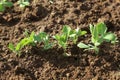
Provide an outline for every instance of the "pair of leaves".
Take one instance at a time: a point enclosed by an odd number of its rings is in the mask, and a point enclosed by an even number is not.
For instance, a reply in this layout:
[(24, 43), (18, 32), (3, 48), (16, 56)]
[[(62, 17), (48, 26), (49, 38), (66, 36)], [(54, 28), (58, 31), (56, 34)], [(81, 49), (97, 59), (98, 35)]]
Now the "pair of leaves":
[(100, 23), (98, 23), (98, 24), (94, 26), (90, 24), (90, 30), (91, 34), (92, 38), (91, 36), (91, 42), (95, 45), (89, 45), (91, 44), (86, 45), (86, 44), (80, 42), (77, 46), (81, 48), (87, 49), (90, 50), (88, 49), (93, 49), (97, 52), (95, 53), (99, 53), (99, 49), (98, 46), (101, 45), (102, 42), (107, 41), (105, 42), (110, 42), (110, 40), (112, 44), (113, 43), (117, 42), (117, 37), (115, 36), (116, 35), (110, 32), (107, 32), (107, 28), (105, 24), (102, 22)]
[(107, 34), (107, 29), (106, 25), (102, 22), (100, 24), (99, 22), (96, 26), (90, 25), (90, 30), (92, 37), (92, 39), (91, 40), (94, 45), (98, 46), (103, 42), (105, 41), (110, 42), (111, 40), (112, 43), (116, 42), (116, 38), (117, 39), (115, 35), (115, 34), (108, 32)]
[(52, 37), (54, 38), (58, 41), (58, 45), (64, 48), (64, 50), (67, 46), (67, 42), (71, 29), (69, 26), (65, 25), (64, 27), (63, 25), (62, 33), (63, 34), (59, 35), (58, 34)]
[(58, 45), (64, 48), (64, 50), (67, 46), (67, 41), (71, 39), (76, 45), (76, 42), (79, 36), (85, 35), (87, 32), (86, 31), (82, 31), (78, 28), (74, 30), (72, 30), (69, 26), (65, 25), (64, 27), (63, 25), (62, 33), (63, 34), (59, 35), (58, 34), (54, 36), (53, 37), (58, 41)]
[(107, 29), (106, 25), (103, 23), (99, 23), (96, 25), (95, 26), (90, 24), (90, 31), (92, 36), (91, 38), (92, 44), (93, 42), (96, 46), (101, 45), (99, 44), (103, 42), (103, 38), (106, 33)]
[(67, 41), (66, 36), (62, 35), (64, 34), (60, 35), (56, 34), (58, 35), (56, 35), (52, 37), (58, 41), (58, 44), (59, 46), (64, 48), (64, 50), (67, 46), (65, 45), (67, 44), (66, 41), (67, 43), (66, 39)]
[(12, 7), (13, 5), (13, 3), (9, 1), (6, 0), (2, 0), (0, 3), (0, 10), (1, 12), (5, 11), (5, 8), (8, 7)]

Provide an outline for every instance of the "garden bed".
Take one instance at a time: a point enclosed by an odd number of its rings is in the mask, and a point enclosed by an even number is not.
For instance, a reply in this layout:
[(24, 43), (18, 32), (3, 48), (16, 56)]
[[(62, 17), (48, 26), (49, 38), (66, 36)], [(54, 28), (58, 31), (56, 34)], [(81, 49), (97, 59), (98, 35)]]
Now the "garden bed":
[(55, 1), (51, 4), (49, 0), (39, 0), (36, 4), (32, 1), (30, 2), (30, 6), (26, 7), (24, 11), (20, 10), (22, 9), (17, 5), (15, 0), (11, 0), (14, 2), (14, 7), (10, 8), (7, 8), (5, 12), (4, 13), (0, 13), (0, 79), (3, 80), (29, 80), (27, 79), (34, 80), (105, 80), (119, 80), (120, 78), (120, 44), (118, 41), (118, 43), (114, 45), (108, 44), (110, 43), (105, 43), (100, 46), (100, 51), (99, 55), (97, 55), (92, 51), (82, 51), (84, 50), (79, 48), (75, 45), (71, 45), (70, 43), (70, 46), (66, 52), (71, 53), (71, 56), (67, 57), (63, 56), (63, 49), (56, 46), (48, 50), (43, 50), (39, 44), (37, 47), (27, 47), (23, 49), (22, 54), (20, 57), (18, 56), (10, 50), (8, 49), (8, 45), (11, 41), (15, 44), (19, 42), (24, 36), (24, 34), (23, 34), (26, 29), (30, 31), (30, 32), (34, 31), (36, 33), (44, 31), (45, 32), (51, 35), (54, 35), (61, 32), (63, 25), (68, 25), (73, 29), (77, 28), (78, 27), (89, 32), (84, 36), (80, 37), (78, 41), (86, 42), (87, 43), (90, 39), (89, 24), (96, 24), (100, 21), (104, 22), (107, 26), (108, 27), (108, 31), (115, 33), (118, 38), (120, 42), (120, 0), (103, 0), (105, 1), (99, 0), (95, 0), (91, 1), (85, 0), (59, 0)]

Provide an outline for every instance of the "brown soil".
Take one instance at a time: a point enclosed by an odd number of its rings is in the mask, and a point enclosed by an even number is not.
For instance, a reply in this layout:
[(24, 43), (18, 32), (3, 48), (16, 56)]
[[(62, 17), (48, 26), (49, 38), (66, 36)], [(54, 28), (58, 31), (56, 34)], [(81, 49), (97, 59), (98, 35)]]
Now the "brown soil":
[[(113, 32), (117, 35), (119, 41), (120, 39), (120, 0), (90, 0), (92, 1), (86, 0), (54, 0), (54, 4), (50, 4), (49, 0), (38, 0), (35, 5), (32, 1), (30, 6), (25, 8), (26, 9), (22, 11), (17, 4), (15, 0), (11, 0), (15, 3), (13, 8), (11, 9), (7, 9), (4, 13), (0, 13), (0, 80), (120, 80), (120, 43), (119, 43), (115, 45), (111, 45), (106, 43), (101, 46), (101, 50), (99, 55), (95, 55), (92, 51), (87, 51), (85, 52), (73, 45), (69, 48), (68, 52), (72, 53), (72, 56), (68, 57), (66, 57), (62, 56), (63, 50), (56, 47), (52, 49), (45, 51), (44, 52), (41, 48), (35, 47), (29, 49), (28, 53), (23, 52), (21, 57), (17, 57), (16, 54), (11, 52), (8, 48), (8, 43), (13, 42), (13, 43), (17, 43), (20, 39), (24, 37), (23, 32), (27, 29), (30, 31), (41, 32), (39, 31), (44, 31), (53, 35), (61, 31), (63, 25), (68, 25), (72, 28), (76, 28), (79, 27), (88, 31), (89, 31), (88, 26), (91, 23), (96, 23), (99, 21), (103, 21), (107, 24), (108, 28), (108, 31), (112, 31)], [(89, 40), (90, 38), (85, 37), (87, 38), (82, 37), (84, 38), (80, 38), (80, 41), (85, 41), (85, 39)], [(87, 36), (90, 36), (89, 32), (88, 32)]]

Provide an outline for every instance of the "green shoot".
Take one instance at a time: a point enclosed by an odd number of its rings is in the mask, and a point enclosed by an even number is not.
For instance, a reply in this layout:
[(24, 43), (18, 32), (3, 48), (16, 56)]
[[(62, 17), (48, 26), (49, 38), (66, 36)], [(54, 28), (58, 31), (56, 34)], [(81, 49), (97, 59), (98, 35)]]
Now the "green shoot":
[(58, 34), (52, 37), (55, 38), (58, 42), (59, 47), (63, 47), (61, 48), (66, 49), (67, 45), (68, 38), (70, 33), (71, 29), (69, 26), (65, 25), (64, 27), (63, 25), (62, 34), (58, 35), (60, 34)]
[(14, 52), (18, 55), (21, 55), (21, 49), (25, 47), (27, 45), (34, 45), (34, 37), (35, 33), (33, 32), (32, 32), (29, 37), (25, 38), (27, 37), (24, 38), (15, 46), (11, 43), (10, 42), (8, 48)]
[(4, 12), (7, 6), (8, 7), (12, 7), (13, 5), (13, 3), (9, 1), (5, 0), (1, 0), (0, 3), (0, 12)]
[(53, 44), (52, 43), (48, 43), (50, 42), (49, 37), (49, 35), (48, 34), (44, 32), (40, 32), (39, 34), (34, 36), (34, 42), (37, 43), (37, 42), (45, 44), (44, 45), (44, 49), (46, 50), (51, 48)]
[(62, 47), (64, 50), (65, 52), (68, 45), (68, 41), (71, 40), (76, 44), (76, 42), (79, 36), (86, 34), (86, 31), (82, 31), (78, 29), (72, 30), (69, 26), (65, 25), (65, 27), (64, 25), (61, 33), (63, 34), (58, 34), (52, 37), (57, 40), (59, 47)]
[(21, 49), (28, 45), (30, 45), (35, 46), (37, 42), (45, 44), (44, 45), (44, 49), (46, 50), (52, 47), (52, 43), (49, 43), (50, 39), (49, 41), (49, 35), (48, 35), (44, 32), (42, 32), (37, 35), (33, 32), (29, 35), (27, 30), (23, 33), (26, 34), (27, 37), (24, 38), (15, 46), (11, 43), (10, 42), (8, 48), (14, 52), (15, 53), (17, 53), (17, 55), (21, 55)]
[(104, 41), (113, 43), (117, 42), (117, 37), (115, 36), (116, 35), (110, 32), (107, 32), (107, 28), (105, 24), (102, 22), (101, 23), (97, 23), (99, 24), (93, 26), (93, 25), (90, 24), (91, 40), (91, 41), (93, 45), (89, 44), (87, 45), (83, 43), (80, 42), (77, 46), (81, 48), (84, 48), (86, 50), (90, 50), (91, 49), (95, 50), (95, 53), (98, 54), (99, 52), (99, 47)]

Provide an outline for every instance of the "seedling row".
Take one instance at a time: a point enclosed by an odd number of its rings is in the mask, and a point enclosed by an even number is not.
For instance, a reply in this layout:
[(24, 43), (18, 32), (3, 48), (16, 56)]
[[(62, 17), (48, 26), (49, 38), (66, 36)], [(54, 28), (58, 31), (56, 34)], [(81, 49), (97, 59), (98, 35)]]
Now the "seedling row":
[[(26, 36), (22, 39), (15, 45), (13, 43), (9, 43), (9, 44), (8, 48), (15, 53), (20, 56), (22, 53), (21, 51), (24, 47), (29, 45), (30, 46), (35, 46), (39, 43), (43, 43), (44, 46), (43, 47), (44, 50), (47, 50), (54, 47), (56, 45), (58, 45), (59, 48), (63, 48), (64, 52), (64, 54), (67, 54), (66, 49), (69, 47), (68, 44), (70, 41), (74, 44), (76, 44), (78, 45), (76, 46), (85, 50), (91, 50), (91, 49), (95, 51), (96, 54), (99, 54), (99, 46), (104, 42), (108, 42), (114, 44), (119, 41), (117, 39), (117, 38), (115, 34), (110, 32), (107, 32), (107, 28), (104, 22), (100, 22), (95, 25), (90, 24), (89, 27), (91, 38), (91, 39), (90, 43), (87, 44), (80, 42), (77, 44), (78, 39), (79, 37), (84, 36), (86, 35), (87, 31), (79, 29), (80, 28), (74, 29), (74, 30), (69, 27), (68, 25), (64, 25), (62, 30), (61, 33), (59, 33), (53, 36), (51, 36), (45, 32), (41, 32), (37, 34), (34, 31), (30, 33), (29, 35), (27, 30), (24, 32)], [(50, 40), (50, 38), (53, 38), (54, 40), (52, 43)]]

